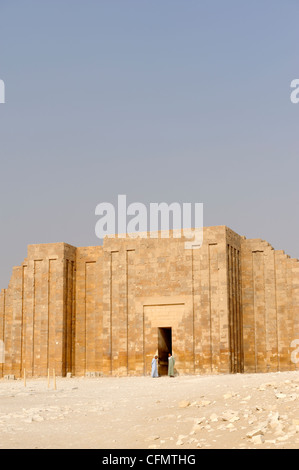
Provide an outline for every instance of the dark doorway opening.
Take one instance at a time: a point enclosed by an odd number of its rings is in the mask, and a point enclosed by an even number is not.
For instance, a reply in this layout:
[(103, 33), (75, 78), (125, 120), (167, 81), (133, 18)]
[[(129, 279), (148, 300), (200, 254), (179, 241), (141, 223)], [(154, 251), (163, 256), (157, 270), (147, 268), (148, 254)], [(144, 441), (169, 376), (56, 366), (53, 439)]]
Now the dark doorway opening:
[(158, 348), (159, 366), (158, 371), (159, 375), (168, 375), (168, 353), (172, 354), (172, 328), (168, 327), (158, 328)]

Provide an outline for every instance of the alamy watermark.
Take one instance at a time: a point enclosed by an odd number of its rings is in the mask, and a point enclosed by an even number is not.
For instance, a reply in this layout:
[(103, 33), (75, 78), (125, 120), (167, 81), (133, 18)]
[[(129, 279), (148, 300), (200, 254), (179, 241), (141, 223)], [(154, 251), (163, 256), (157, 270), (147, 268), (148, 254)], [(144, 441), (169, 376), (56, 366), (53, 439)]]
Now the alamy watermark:
[(1, 339), (0, 342), (0, 364), (4, 364), (5, 362), (5, 345), (3, 341)]
[(4, 104), (5, 102), (5, 85), (4, 81), (0, 79), (0, 104)]
[(100, 240), (106, 237), (113, 238), (124, 238), (128, 237), (133, 238), (185, 238), (185, 249), (191, 249), (200, 248), (203, 242), (203, 203), (181, 203), (175, 202), (168, 204), (164, 202), (158, 203), (150, 203), (148, 209), (144, 203), (136, 202), (127, 205), (127, 199), (126, 195), (118, 195), (117, 207), (110, 203), (101, 203), (96, 206), (95, 214), (100, 217), (95, 226), (95, 234)]
[(294, 104), (298, 104), (299, 102), (299, 79), (294, 79), (293, 81), (292, 79), (291, 85), (290, 85), (292, 89), (294, 89), (291, 93), (290, 98), (292, 103)]
[(291, 342), (290, 347), (292, 348), (296, 348), (291, 354), (291, 362), (295, 364), (297, 364), (299, 361), (299, 339), (295, 339)]

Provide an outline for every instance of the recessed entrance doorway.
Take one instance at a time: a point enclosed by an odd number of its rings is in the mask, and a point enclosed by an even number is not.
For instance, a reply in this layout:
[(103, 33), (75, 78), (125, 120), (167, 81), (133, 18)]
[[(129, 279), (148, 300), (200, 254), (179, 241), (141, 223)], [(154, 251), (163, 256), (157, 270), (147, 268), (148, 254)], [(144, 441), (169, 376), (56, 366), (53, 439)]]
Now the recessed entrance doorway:
[(158, 351), (159, 363), (158, 372), (160, 376), (168, 374), (168, 353), (172, 354), (172, 327), (164, 327), (162, 328), (158, 328)]

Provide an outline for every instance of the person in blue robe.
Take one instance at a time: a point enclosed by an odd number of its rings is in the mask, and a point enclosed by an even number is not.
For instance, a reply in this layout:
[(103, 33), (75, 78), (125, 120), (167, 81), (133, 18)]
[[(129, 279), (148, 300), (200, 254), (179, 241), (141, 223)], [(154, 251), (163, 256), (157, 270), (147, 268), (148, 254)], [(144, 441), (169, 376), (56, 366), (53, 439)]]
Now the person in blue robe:
[(151, 377), (155, 378), (158, 377), (159, 377), (158, 372), (158, 357), (156, 354), (155, 356), (152, 360), (151, 366), (152, 365)]

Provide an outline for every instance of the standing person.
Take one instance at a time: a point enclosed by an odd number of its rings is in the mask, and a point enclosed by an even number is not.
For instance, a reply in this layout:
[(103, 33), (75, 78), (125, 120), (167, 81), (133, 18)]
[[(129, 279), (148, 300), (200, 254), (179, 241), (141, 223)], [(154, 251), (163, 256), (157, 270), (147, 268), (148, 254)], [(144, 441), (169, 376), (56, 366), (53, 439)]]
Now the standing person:
[(168, 356), (168, 373), (169, 377), (174, 377), (174, 370), (175, 360), (173, 356), (169, 353)]
[(155, 378), (158, 377), (159, 377), (158, 372), (158, 368), (157, 363), (158, 357), (156, 354), (152, 360), (152, 364), (151, 362), (152, 368), (151, 377)]

